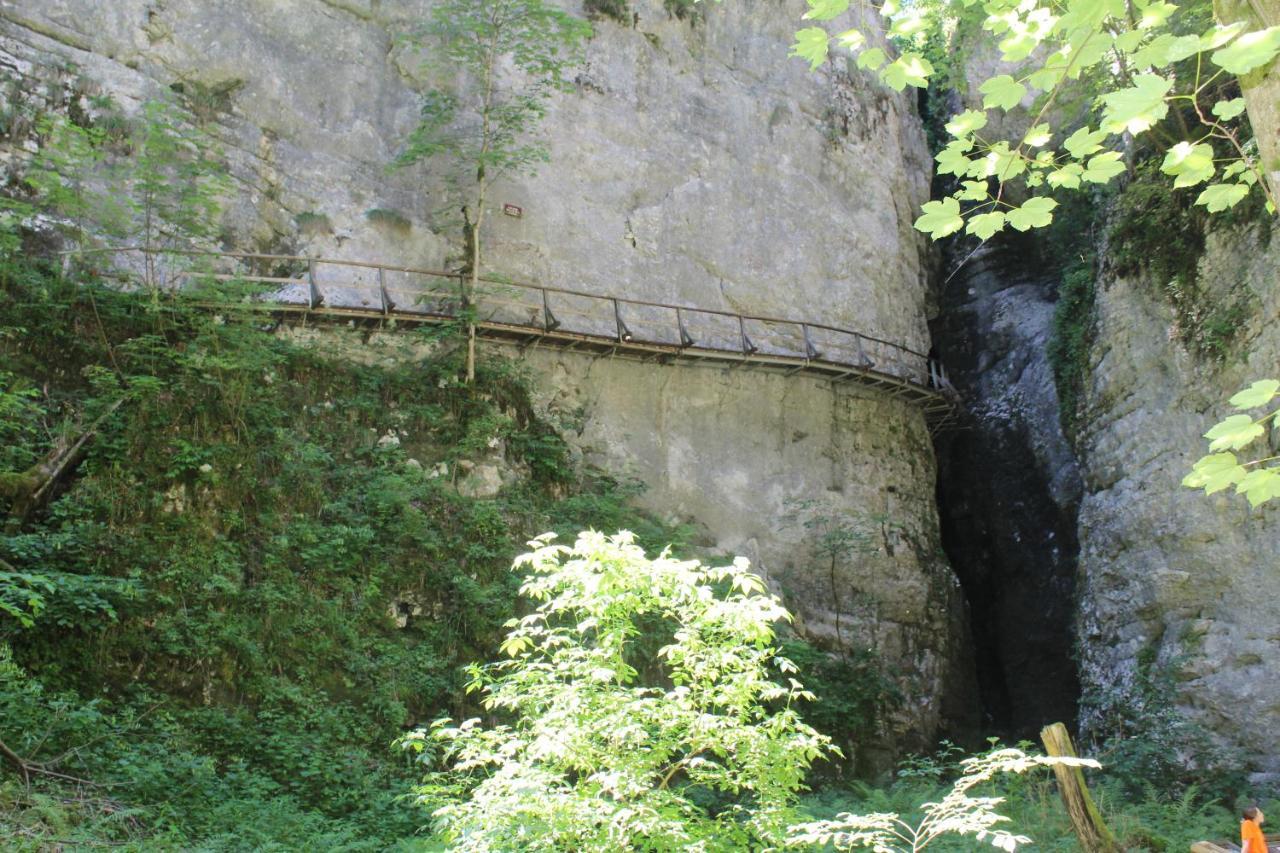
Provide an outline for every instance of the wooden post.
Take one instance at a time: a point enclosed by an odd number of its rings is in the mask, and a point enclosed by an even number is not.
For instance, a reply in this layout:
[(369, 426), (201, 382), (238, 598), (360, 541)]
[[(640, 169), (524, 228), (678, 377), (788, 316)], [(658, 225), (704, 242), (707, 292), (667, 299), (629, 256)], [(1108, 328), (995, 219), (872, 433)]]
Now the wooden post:
[[(1055, 765), (1053, 769), (1058, 782), (1060, 793), (1084, 853), (1124, 853), (1106, 825), (1089, 792), (1085, 782), (1082, 768), (1059, 765)], [(1048, 755), (1052, 757), (1078, 757), (1065, 726), (1061, 723), (1054, 723), (1041, 730), (1041, 738)]]

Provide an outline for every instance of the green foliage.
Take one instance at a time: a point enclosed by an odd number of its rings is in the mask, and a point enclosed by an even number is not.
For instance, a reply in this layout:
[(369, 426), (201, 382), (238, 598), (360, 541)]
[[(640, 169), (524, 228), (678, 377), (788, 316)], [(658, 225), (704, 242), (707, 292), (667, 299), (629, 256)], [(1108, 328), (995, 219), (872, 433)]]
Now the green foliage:
[[(509, 171), (522, 171), (547, 158), (546, 147), (528, 136), (543, 117), (551, 94), (571, 87), (567, 72), (579, 62), (584, 41), (591, 33), (589, 25), (540, 0), (452, 0), (433, 6), (426, 24), (406, 35), (406, 42), (425, 53), (424, 70), (428, 73), (464, 74), (470, 86), (459, 94), (435, 89), (423, 96), (422, 119), (396, 162), (401, 166), (443, 155), (465, 167), (482, 186)], [(507, 66), (519, 73), (512, 80), (503, 72)]]
[(1176, 674), (1182, 659), (1159, 664), (1151, 654), (1140, 655), (1132, 675), (1124, 682), (1088, 690), (1082, 698), (1082, 718), (1092, 720), (1090, 752), (1106, 766), (1105, 779), (1117, 796), (1133, 800), (1178, 801), (1189, 795), (1200, 802), (1223, 800), (1229, 802), (1245, 790), (1241, 756), (1220, 745), (1210, 733), (1192, 721), (1177, 706)]
[[(512, 659), (473, 669), (470, 689), (482, 693), (484, 707), (500, 721), (485, 728), (477, 718), (455, 725), (445, 719), (403, 741), (437, 768), (418, 791), (422, 801), (433, 806), (438, 836), (455, 850), (671, 849), (740, 850), (780, 842), (809, 765), (829, 750), (828, 740), (800, 721), (795, 704), (811, 697), (793, 677), (776, 683), (795, 667), (777, 654), (774, 626), (789, 615), (741, 559), (717, 569), (663, 555), (649, 560), (626, 531), (611, 537), (583, 532), (573, 546), (557, 546), (542, 536), (515, 564), (530, 571), (521, 589), (538, 607), (526, 617), (511, 621), (502, 649)], [(656, 630), (663, 643), (653, 659), (641, 653), (639, 638)]]
[[(155, 248), (184, 248), (217, 236), (222, 200), (230, 185), (216, 141), (194, 124), (191, 116), (170, 102), (155, 100), (144, 103), (137, 116), (125, 117), (109, 99), (99, 99), (97, 117), (80, 123), (53, 112), (32, 115), (36, 149), (16, 180), (16, 192), (0, 197), (0, 257), (12, 256), (21, 246), (22, 233), (52, 224), (65, 237), (81, 245), (92, 236), (104, 235), (124, 243)], [(147, 284), (158, 284), (158, 270), (149, 258), (147, 265)]]
[(1238, 331), (1254, 312), (1253, 296), (1239, 287), (1222, 292), (1218, 282), (1202, 282), (1197, 269), (1210, 227), (1251, 222), (1260, 209), (1247, 206), (1211, 221), (1205, 210), (1193, 204), (1189, 196), (1178, 192), (1156, 174), (1156, 160), (1151, 160), (1138, 167), (1134, 178), (1118, 196), (1110, 221), (1108, 256), (1118, 274), (1144, 274), (1161, 292), (1176, 311), (1178, 338), (1200, 356), (1219, 362), (1225, 359)]
[(633, 24), (633, 14), (628, 0), (584, 0), (584, 10), (590, 18), (598, 20), (604, 18), (610, 19), (629, 26)]
[(1096, 294), (1094, 262), (1091, 257), (1074, 263), (1063, 272), (1052, 322), (1052, 332), (1047, 349), (1047, 355), (1054, 377), (1064, 434), (1074, 438), (1076, 425), (1080, 416), (1086, 379), (1089, 374), (1089, 355), (1094, 333), (1094, 309)]
[[(873, 652), (861, 650), (843, 654), (828, 653), (803, 640), (793, 638), (782, 641), (781, 654), (796, 665), (798, 678), (817, 697), (806, 712), (806, 719), (817, 731), (830, 738), (844, 756), (854, 760), (854, 771), (859, 774), (868, 769), (857, 762), (861, 747), (882, 741), (882, 728), (887, 712), (899, 706), (903, 700), (901, 690), (885, 673), (878, 658)], [(819, 765), (817, 770), (822, 771), (833, 765), (838, 768), (838, 758), (830, 756), (827, 765)]]
[[(473, 390), (456, 382), (460, 356), (449, 343), (394, 367), (369, 367), (262, 332), (258, 315), (238, 309), (245, 290), (227, 286), (199, 293), (201, 302), (226, 300), (220, 309), (198, 308), (177, 296), (123, 293), (84, 279), (65, 281), (28, 263), (10, 269), (0, 293), (0, 421), (7, 463), (19, 468), (42, 456), (56, 435), (75, 434), (123, 395), (125, 401), (104, 423), (66, 492), (25, 528), (0, 533), (0, 599), (0, 633), (29, 677), (0, 686), (0, 739), (56, 770), (107, 785), (120, 825), (100, 822), (96, 813), (60, 812), (58, 819), (97, 839), (230, 849), (295, 847), (300, 837), (324, 847), (381, 849), (415, 831), (414, 809), (398, 799), (412, 781), (411, 767), (386, 747), (408, 724), (468, 708), (460, 665), (494, 643), (515, 605), (517, 581), (507, 570), (517, 542), (540, 529), (638, 523), (654, 543), (683, 537), (627, 507), (634, 491), (601, 477), (580, 480), (557, 433), (535, 415), (520, 366), (494, 358), (480, 360)], [(464, 499), (452, 484), (460, 463), (496, 443), (523, 479), (491, 500)], [(47, 778), (35, 792), (14, 794), (13, 813), (35, 840), (66, 837), (39, 818), (38, 797), (59, 792)], [(67, 720), (86, 720), (84, 731), (66, 729)]]
[(892, 811), (882, 811), (861, 815), (844, 812), (829, 820), (819, 820), (792, 827), (787, 846), (800, 847), (815, 845), (841, 850), (872, 848), (879, 853), (915, 853), (928, 847), (942, 850), (949, 839), (972, 838), (965, 849), (973, 849), (975, 842), (1010, 851), (1032, 840), (1006, 827), (1012, 820), (996, 810), (1006, 801), (1004, 796), (975, 796), (975, 789), (986, 785), (1000, 774), (1021, 774), (1037, 768), (1056, 765), (1098, 767), (1097, 762), (1090, 759), (1051, 757), (1029, 755), (1020, 749), (997, 748), (987, 753), (960, 761), (960, 775), (940, 799), (919, 805), (919, 817), (905, 817)]
[[(1122, 156), (1129, 137), (1154, 134), (1168, 151), (1164, 164), (1176, 187), (1195, 187), (1199, 195), (1187, 201), (1215, 213), (1238, 205), (1257, 188), (1274, 214), (1276, 189), (1267, 185), (1247, 125), (1240, 120), (1245, 106), (1231, 77), (1270, 66), (1280, 49), (1280, 27), (1249, 31), (1245, 24), (1210, 25), (1204, 2), (1182, 6), (1144, 0), (1132, 8), (1120, 3), (1077, 0), (1061, 3), (997, 0), (981, 4), (981, 26), (998, 45), (1001, 61), (986, 80), (974, 81), (983, 97), (983, 109), (966, 112), (968, 120), (947, 124), (948, 143), (935, 145), (938, 176), (956, 175), (946, 197), (928, 204), (915, 226), (937, 239), (962, 230), (984, 241), (1009, 226), (1022, 231), (1049, 225), (1057, 202), (1045, 190), (1078, 189), (1089, 184), (1105, 184), (1127, 171)], [(940, 47), (961, 31), (969, 35), (975, 0), (933, 0), (921, 3), (863, 4), (858, 17), (878, 13), (899, 54), (896, 58), (871, 45), (861, 29), (830, 32), (821, 25), (798, 29), (791, 53), (817, 69), (835, 52), (852, 54), (858, 67), (876, 73), (882, 83), (900, 92), (906, 85), (923, 88), (949, 75), (947, 69), (928, 59), (947, 55)], [(981, 133), (991, 112), (1027, 112), (1030, 130), (1020, 139), (997, 139)], [(853, 4), (848, 0), (809, 0), (805, 20), (826, 21), (841, 18)], [(1060, 129), (1050, 129), (1051, 111), (1073, 98), (1085, 102), (1091, 114)], [(1181, 135), (1166, 142), (1170, 125)]]
[(412, 228), (412, 222), (400, 211), (384, 208), (373, 208), (365, 212), (365, 218), (370, 222), (387, 228), (398, 233), (407, 234)]
[(663, 9), (671, 16), (682, 21), (687, 21), (693, 25), (697, 25), (705, 19), (705, 9), (701, 0), (663, 0)]
[[(1091, 791), (1108, 824), (1126, 851), (1186, 851), (1193, 842), (1225, 836), (1235, 824), (1231, 811), (1207, 795), (1211, 789), (1189, 788), (1179, 795), (1163, 795), (1150, 788), (1131, 793), (1110, 780), (1109, 766), (1092, 774)], [(858, 783), (844, 789), (831, 788), (807, 797), (802, 805), (815, 815), (829, 819), (841, 812), (900, 815), (905, 822), (915, 827), (925, 816), (919, 804), (943, 800), (963, 771), (964, 751), (946, 743), (937, 755), (912, 757), (903, 761), (891, 783), (877, 787)], [(1002, 797), (999, 811), (1010, 819), (1008, 826), (1036, 841), (1033, 849), (1054, 853), (1078, 853), (1079, 846), (1052, 774), (1034, 770), (1024, 774), (996, 776), (982, 786), (981, 795)], [(971, 837), (942, 836), (927, 848), (950, 853), (971, 853), (977, 846)], [(1030, 750), (1030, 744), (1022, 743), (1019, 749)]]
[[(1239, 460), (1235, 453), (1257, 443), (1267, 447), (1268, 430), (1280, 429), (1280, 405), (1271, 408), (1272, 401), (1280, 396), (1280, 380), (1258, 380), (1232, 397), (1228, 403), (1238, 412), (1217, 424), (1203, 435), (1210, 440), (1210, 453), (1197, 461), (1192, 470), (1182, 481), (1182, 486), (1204, 490), (1208, 496), (1234, 485), (1236, 494), (1243, 494), (1253, 508), (1280, 497), (1280, 456), (1271, 453), (1252, 460)], [(1256, 416), (1248, 413), (1260, 409), (1264, 411)]]

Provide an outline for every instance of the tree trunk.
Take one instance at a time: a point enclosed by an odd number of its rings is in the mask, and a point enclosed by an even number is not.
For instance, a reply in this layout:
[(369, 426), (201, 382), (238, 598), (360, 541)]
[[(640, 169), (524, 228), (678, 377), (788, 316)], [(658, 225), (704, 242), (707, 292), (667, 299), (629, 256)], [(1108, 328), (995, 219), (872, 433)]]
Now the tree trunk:
[[(1239, 78), (1251, 126), (1258, 145), (1261, 166), (1273, 198), (1280, 197), (1280, 63), (1274, 62), (1244, 75)], [(1244, 21), (1252, 31), (1280, 24), (1280, 0), (1214, 0), (1214, 14), (1220, 23), (1227, 24)]]
[(471, 220), (468, 208), (463, 207), (464, 223), (464, 240), (467, 259), (466, 279), (463, 284), (462, 303), (462, 311), (467, 323), (467, 350), (465, 366), (465, 382), (469, 385), (473, 384), (475, 376), (476, 348), (476, 327), (474, 321), (474, 295), (477, 290), (480, 260), (480, 229), (482, 214), (483, 194), (481, 194), (475, 220)]
[(113, 403), (91, 426), (72, 441), (61, 441), (41, 462), (22, 472), (0, 472), (0, 497), (9, 499), (9, 527), (12, 532), (20, 529), (30, 516), (46, 504), (53, 495), (56, 486), (69, 475), (84, 458), (89, 442), (106, 419), (117, 410), (123, 402), (123, 397)]
[[(1056, 765), (1053, 769), (1058, 781), (1060, 793), (1068, 812), (1082, 849), (1088, 853), (1122, 853), (1122, 849), (1104, 822), (1086, 786), (1082, 768)], [(1042, 730), (1041, 737), (1048, 755), (1054, 757), (1078, 757), (1064, 724), (1054, 723)]]

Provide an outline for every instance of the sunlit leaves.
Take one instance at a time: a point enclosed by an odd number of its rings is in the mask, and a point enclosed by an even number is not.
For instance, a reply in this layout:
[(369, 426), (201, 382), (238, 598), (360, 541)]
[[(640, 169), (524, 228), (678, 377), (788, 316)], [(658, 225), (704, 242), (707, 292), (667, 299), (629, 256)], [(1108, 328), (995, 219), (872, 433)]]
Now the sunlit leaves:
[(860, 31), (856, 29), (850, 29), (836, 35), (835, 39), (840, 46), (850, 50), (855, 51), (862, 47), (866, 41), (865, 35)]
[(878, 69), (886, 62), (887, 58), (885, 52), (880, 48), (869, 48), (860, 52), (855, 61), (858, 68), (863, 70), (874, 71)]
[(1162, 0), (1156, 0), (1156, 2), (1145, 3), (1139, 2), (1137, 6), (1141, 13), (1137, 24), (1139, 30), (1146, 30), (1162, 25), (1176, 12), (1178, 7)]
[(1230, 398), (1229, 403), (1240, 413), (1230, 416), (1204, 434), (1210, 441), (1210, 454), (1198, 460), (1191, 471), (1182, 481), (1182, 485), (1213, 494), (1235, 484), (1236, 494), (1244, 495), (1252, 507), (1256, 507), (1270, 500), (1280, 499), (1280, 470), (1274, 456), (1241, 462), (1232, 451), (1238, 451), (1265, 437), (1267, 423), (1280, 416), (1280, 407), (1257, 418), (1245, 412), (1269, 406), (1280, 397), (1280, 380), (1267, 379), (1256, 381)]
[(1239, 450), (1266, 433), (1261, 425), (1254, 422), (1253, 418), (1246, 414), (1238, 414), (1230, 417), (1216, 425), (1203, 436), (1210, 439), (1210, 451)]
[(1238, 409), (1244, 410), (1261, 407), (1269, 404), (1280, 392), (1280, 381), (1268, 379), (1255, 381), (1248, 387), (1230, 398), (1228, 402)]
[(1182, 480), (1182, 485), (1191, 488), (1204, 489), (1208, 495), (1218, 492), (1239, 481), (1245, 476), (1246, 470), (1239, 464), (1236, 456), (1231, 453), (1217, 453), (1203, 457), (1194, 464), (1192, 471)]
[(986, 126), (988, 121), (986, 111), (976, 110), (967, 110), (955, 115), (945, 126), (946, 131), (954, 137), (965, 137)]
[(1247, 24), (1240, 21), (1227, 25), (1216, 25), (1204, 34), (1200, 40), (1200, 50), (1205, 51), (1214, 50), (1226, 44), (1247, 29)]
[(1263, 30), (1243, 34), (1226, 46), (1213, 52), (1210, 57), (1214, 63), (1230, 73), (1240, 75), (1271, 62), (1280, 50), (1280, 26), (1274, 26)]
[(999, 47), (1002, 52), (1002, 61), (1011, 63), (1019, 62), (1029, 56), (1049, 33), (1058, 19), (1047, 7), (1040, 7), (1032, 10), (1022, 17), (1015, 16), (1009, 23), (1010, 34), (999, 42)]
[(975, 178), (994, 177), (1001, 181), (1007, 181), (1020, 175), (1027, 170), (1027, 164), (1018, 151), (1011, 149), (1007, 143), (1002, 141), (997, 143), (991, 147), (985, 157), (976, 164), (970, 171), (970, 176)]
[(935, 159), (938, 163), (937, 172), (942, 175), (953, 174), (959, 176), (967, 176), (973, 163), (965, 154), (971, 145), (964, 142), (953, 142), (936, 155)]
[(1047, 144), (1053, 138), (1048, 124), (1038, 124), (1028, 130), (1025, 135), (1023, 140), (1023, 144), (1029, 147), (1034, 148), (1042, 147)]
[(1103, 128), (1111, 132), (1126, 130), (1131, 133), (1139, 133), (1148, 129), (1168, 114), (1168, 105), (1165, 99), (1173, 85), (1172, 79), (1154, 74), (1147, 73), (1135, 76), (1133, 86), (1106, 94), (1102, 99), (1104, 103)]
[(1202, 183), (1215, 175), (1214, 152), (1209, 144), (1194, 144), (1183, 140), (1168, 151), (1161, 166), (1161, 172), (1175, 177), (1174, 188), (1180, 188)]
[(899, 92), (907, 85), (923, 88), (928, 85), (927, 79), (933, 72), (933, 67), (925, 58), (913, 53), (907, 53), (885, 67), (881, 72), (881, 79), (889, 86)]
[(802, 29), (795, 33), (796, 42), (791, 47), (790, 55), (804, 59), (809, 62), (811, 70), (817, 70), (827, 59), (829, 48), (829, 36), (825, 29), (816, 26)]
[(1272, 499), (1280, 498), (1280, 470), (1272, 468), (1260, 468), (1251, 471), (1239, 480), (1236, 486), (1236, 493), (1244, 495), (1252, 506), (1256, 507)]
[(1194, 55), (1202, 49), (1200, 37), (1193, 35), (1177, 37), (1169, 33), (1162, 33), (1147, 44), (1134, 52), (1131, 58), (1134, 65), (1139, 68), (1157, 67), (1180, 61)]
[(1001, 748), (961, 762), (962, 774), (940, 800), (921, 804), (915, 824), (895, 813), (885, 812), (860, 815), (840, 813), (832, 820), (819, 820), (790, 828), (786, 847), (843, 851), (871, 849), (879, 853), (897, 853), (908, 850), (922, 851), (939, 839), (949, 836), (971, 837), (970, 849), (988, 845), (1004, 851), (1013, 851), (1032, 840), (999, 827), (1011, 820), (995, 811), (1005, 798), (998, 796), (972, 796), (975, 791), (1001, 773), (1022, 773), (1040, 766), (1098, 767), (1097, 761), (1072, 757), (1049, 757), (1029, 755), (1017, 749)]
[(929, 234), (936, 240), (958, 231), (964, 226), (964, 221), (960, 213), (959, 202), (953, 198), (944, 199), (925, 203), (922, 208), (922, 215), (913, 223), (916, 229)]
[(1071, 189), (1080, 188), (1084, 168), (1077, 163), (1068, 163), (1060, 169), (1047, 173), (1046, 180), (1050, 186)]
[[(439, 721), (400, 740), (404, 749), (421, 755), (432, 770), (417, 793), (432, 804), (436, 841), (456, 851), (623, 849), (622, 840), (641, 839), (652, 849), (689, 849), (691, 838), (715, 838), (719, 849), (777, 849), (794, 814), (794, 803), (811, 762), (836, 752), (828, 740), (801, 721), (796, 706), (814, 698), (795, 678), (778, 676), (795, 670), (775, 649), (775, 627), (790, 615), (743, 559), (715, 567), (662, 555), (649, 559), (626, 531), (613, 536), (585, 531), (572, 547), (554, 546), (549, 535), (534, 541), (515, 566), (529, 570), (521, 591), (537, 608), (512, 624), (504, 649), (513, 659), (472, 669), (472, 685), (499, 723)], [(727, 823), (705, 805), (707, 796), (724, 800), (745, 791), (751, 795)]]
[(1063, 147), (1073, 156), (1078, 159), (1082, 159), (1102, 149), (1101, 142), (1109, 135), (1104, 131), (1091, 131), (1087, 125), (1078, 129), (1064, 140)]
[(1080, 176), (1083, 181), (1094, 183), (1106, 183), (1112, 178), (1124, 172), (1125, 168), (1119, 152), (1106, 152), (1093, 157), (1087, 162), (1085, 170)]
[[(1030, 229), (1052, 221), (1052, 211), (1035, 203), (1020, 212), (1007, 200), (1050, 190), (1079, 190), (1111, 182), (1139, 162), (1126, 160), (1125, 150), (1145, 159), (1151, 146), (1131, 146), (1128, 137), (1142, 135), (1172, 116), (1171, 104), (1178, 104), (1178, 123), (1162, 130), (1162, 169), (1179, 189), (1200, 187), (1197, 203), (1214, 213), (1237, 205), (1259, 181), (1256, 147), (1239, 135), (1249, 129), (1229, 124), (1246, 111), (1244, 98), (1215, 99), (1232, 88), (1227, 80), (1210, 87), (1222, 72), (1206, 66), (1209, 58), (1226, 72), (1238, 74), (1264, 67), (1280, 54), (1280, 26), (1249, 32), (1246, 24), (1215, 25), (1202, 33), (1186, 32), (1193, 23), (1179, 21), (1177, 0), (991, 0), (963, 0), (953, 6), (915, 6), (891, 0), (879, 8), (892, 47), (866, 49), (861, 31), (853, 31), (848, 43), (858, 68), (878, 72), (881, 82), (895, 90), (928, 85), (939, 62), (939, 37), (943, 52), (957, 48), (952, 29), (960, 8), (981, 8), (981, 29), (995, 38), (1001, 60), (985, 79), (970, 79), (980, 101), (951, 116), (944, 127), (951, 138), (936, 155), (936, 174), (957, 176), (949, 191), (955, 203), (983, 203), (973, 208), (929, 207), (919, 218), (920, 227), (937, 236), (963, 231), (985, 239), (1006, 225)], [(1016, 111), (1025, 107), (1034, 116), (1029, 123), (998, 123), (1000, 134), (1017, 127), (1020, 137), (991, 139), (989, 110)], [(827, 57), (830, 40), (803, 29), (794, 51), (816, 63)], [(850, 7), (846, 0), (809, 0), (808, 18), (826, 19)], [(1270, 185), (1262, 183), (1268, 211), (1274, 211)], [(938, 66), (949, 79), (964, 68)], [(1012, 197), (1004, 192), (1004, 184), (1020, 187)], [(1089, 116), (1079, 112), (1073, 104), (1088, 104)], [(988, 188), (990, 177), (1002, 186)]]
[(988, 239), (1003, 228), (1006, 220), (1005, 214), (998, 211), (993, 211), (973, 216), (970, 218), (966, 228), (966, 232), (977, 237), (981, 240)]
[(1052, 211), (1057, 207), (1057, 203), (1054, 199), (1047, 197), (1035, 197), (1028, 200), (1020, 207), (1008, 213), (1009, 224), (1020, 232), (1049, 225), (1053, 217)]
[(1238, 116), (1244, 112), (1246, 105), (1244, 98), (1238, 97), (1230, 100), (1220, 101), (1213, 104), (1212, 109), (1212, 114), (1225, 121), (1230, 120)]
[(807, 0), (809, 9), (802, 17), (806, 20), (830, 20), (844, 13), (849, 8), (849, 0)]
[(1064, 31), (1090, 33), (1097, 31), (1105, 20), (1110, 17), (1123, 15), (1125, 9), (1124, 0), (1076, 0), (1067, 5), (1067, 13), (1061, 17), (1060, 27)]
[(987, 108), (998, 108), (1008, 111), (1018, 105), (1027, 93), (1027, 88), (1009, 75), (998, 75), (986, 81), (979, 87), (979, 91), (983, 96), (983, 105)]
[(1204, 206), (1212, 213), (1220, 212), (1235, 206), (1248, 195), (1249, 189), (1248, 184), (1238, 183), (1231, 184), (1217, 184), (1211, 185), (1202, 191), (1197, 198), (1195, 203)]
[(984, 200), (989, 196), (989, 192), (987, 182), (982, 180), (963, 181), (963, 190), (958, 194), (958, 198), (963, 201), (980, 201)]
[(911, 13), (900, 16), (894, 19), (889, 32), (890, 37), (908, 38), (925, 30), (929, 25), (928, 19), (923, 14)]

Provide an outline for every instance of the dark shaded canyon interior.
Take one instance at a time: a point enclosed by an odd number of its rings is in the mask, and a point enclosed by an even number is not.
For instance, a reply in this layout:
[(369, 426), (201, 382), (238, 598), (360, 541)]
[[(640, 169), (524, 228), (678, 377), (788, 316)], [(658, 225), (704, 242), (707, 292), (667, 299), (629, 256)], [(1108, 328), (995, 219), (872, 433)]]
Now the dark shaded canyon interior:
[[(1045, 441), (1065, 451), (1052, 387), (1044, 389), (1048, 373), (1045, 351), (1058, 277), (1041, 269), (1033, 241), (1020, 239), (990, 244), (965, 263), (941, 289), (941, 312), (932, 330), (936, 349), (967, 405), (959, 427), (938, 436), (939, 477), (938, 496), (944, 547), (967, 597), (978, 680), (983, 706), (982, 736), (1037, 739), (1041, 726), (1058, 720), (1074, 728), (1080, 686), (1073, 649), (1078, 499), (1078, 478), (1068, 451), (1046, 461)], [(946, 268), (953, 269), (973, 247), (959, 244)]]

